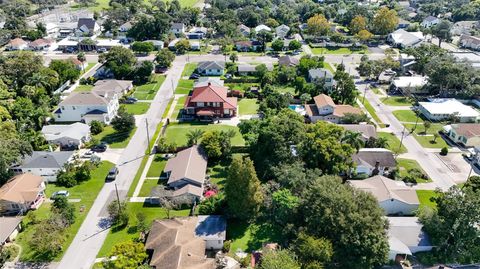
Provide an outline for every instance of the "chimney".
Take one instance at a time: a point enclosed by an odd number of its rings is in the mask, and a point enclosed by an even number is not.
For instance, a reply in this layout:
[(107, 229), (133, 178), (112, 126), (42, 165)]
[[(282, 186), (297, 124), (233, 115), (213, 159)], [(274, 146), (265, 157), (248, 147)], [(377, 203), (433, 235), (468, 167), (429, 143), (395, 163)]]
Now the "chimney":
[(209, 86), (211, 86), (211, 82), (209, 80), (208, 85)]

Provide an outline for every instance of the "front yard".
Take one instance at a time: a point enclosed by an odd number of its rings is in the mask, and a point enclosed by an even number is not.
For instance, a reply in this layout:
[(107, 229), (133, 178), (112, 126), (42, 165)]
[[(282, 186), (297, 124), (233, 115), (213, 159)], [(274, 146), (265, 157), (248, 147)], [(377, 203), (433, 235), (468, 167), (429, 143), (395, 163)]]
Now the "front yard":
[(412, 106), (412, 103), (410, 99), (406, 97), (400, 96), (388, 96), (390, 97), (385, 97), (381, 98), (381, 100), (385, 105), (392, 106)]
[(182, 77), (188, 76), (188, 77), (193, 74), (193, 73), (196, 69), (198, 65), (197, 63), (187, 63), (184, 68), (183, 72), (182, 73)]
[(400, 154), (408, 152), (406, 148), (403, 144), (400, 148), (400, 140), (393, 134), (386, 132), (378, 132), (378, 137), (386, 138), (387, 140), (388, 145), (386, 148), (390, 150), (395, 153)]
[(257, 103), (257, 99), (252, 99), (242, 98), (238, 103), (238, 107), (239, 115), (252, 115), (257, 114), (259, 108), (259, 104)]
[(102, 132), (98, 134), (93, 136), (96, 139), (101, 142), (106, 142), (109, 146), (111, 148), (125, 148), (134, 134), (136, 130), (136, 128), (129, 132), (125, 133), (120, 133), (114, 130), (112, 126), (106, 126)]
[[(422, 171), (422, 173), (426, 175), (426, 174), (421, 167), (417, 161), (410, 159), (397, 158), (397, 166), (399, 170), (399, 174), (401, 178), (408, 176), (410, 170), (415, 169)], [(432, 180), (430, 179), (416, 178), (417, 183), (421, 183), (432, 182)]]
[(126, 104), (122, 105), (126, 110), (127, 112), (132, 114), (135, 115), (140, 115), (145, 114), (148, 110), (150, 106), (150, 103), (144, 102), (137, 102), (133, 104)]
[(177, 87), (175, 91), (175, 94), (189, 94), (189, 93), (193, 88), (194, 81), (193, 80), (181, 79), (180, 79), (178, 83)]
[(236, 134), (232, 141), (232, 146), (242, 146), (246, 144), (238, 129), (239, 128), (235, 126), (216, 124), (189, 123), (173, 123), (168, 126), (166, 130), (166, 134), (165, 135), (168, 143), (176, 143), (177, 146), (181, 146), (186, 145), (187, 141), (186, 133), (191, 130), (196, 129), (200, 129), (204, 131), (208, 131), (215, 130), (221, 131), (234, 130)]
[[(411, 123), (415, 123), (417, 120), (417, 116), (415, 112), (411, 110), (396, 110), (392, 112), (395, 117), (401, 122)], [(422, 118), (420, 117), (418, 117), (418, 123), (423, 122)]]
[(312, 53), (316, 55), (327, 54), (367, 54), (368, 52), (368, 50), (360, 49), (362, 50), (352, 50), (349, 48), (311, 48)]
[(132, 96), (140, 100), (153, 100), (157, 92), (158, 91), (165, 80), (166, 76), (162, 75), (154, 75), (153, 80), (152, 82), (139, 86), (135, 87), (135, 90)]
[[(96, 198), (104, 183), (109, 170), (114, 166), (114, 164), (106, 161), (102, 161), (99, 166), (92, 171), (91, 175), (91, 179), (71, 188), (67, 188), (55, 185), (52, 183), (48, 185), (45, 192), (48, 198), (56, 191), (61, 190), (68, 190), (70, 194), (69, 199), (81, 199), (80, 202), (73, 203), (76, 210), (76, 222), (66, 229), (65, 234), (65, 241), (63, 245), (63, 252), (53, 259), (56, 261), (60, 260), (64, 252), (68, 247), (72, 241)], [(34, 226), (27, 222), (24, 226), (24, 231), (20, 233), (16, 240), (19, 245), (22, 246), (22, 250), (20, 259), (23, 261), (43, 261), (42, 256), (38, 255), (29, 243), (34, 233)], [(38, 210), (34, 211), (34, 215), (40, 220), (48, 218), (50, 214), (50, 204), (44, 203)]]

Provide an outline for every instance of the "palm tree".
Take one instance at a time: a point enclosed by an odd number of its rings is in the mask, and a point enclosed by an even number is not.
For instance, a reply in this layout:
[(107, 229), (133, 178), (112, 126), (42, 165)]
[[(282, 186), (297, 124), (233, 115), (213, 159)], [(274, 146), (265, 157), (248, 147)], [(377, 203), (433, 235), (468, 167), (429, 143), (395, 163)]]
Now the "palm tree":
[(363, 142), (361, 133), (357, 132), (346, 131), (345, 134), (342, 139), (341, 139), (343, 143), (345, 143), (349, 144), (356, 149), (357, 154), (359, 150), (359, 149), (363, 147), (364, 145), (364, 140)]
[(203, 130), (199, 129), (194, 129), (190, 131), (186, 134), (188, 140), (188, 144), (189, 146), (197, 144), (199, 139), (201, 138), (204, 132)]
[(380, 148), (387, 148), (389, 145), (388, 139), (384, 137), (380, 137), (375, 140), (375, 147)]
[(224, 135), (230, 139), (233, 139), (231, 138), (235, 137), (236, 133), (234, 129), (229, 129), (225, 131), (224, 130)]
[(83, 65), (86, 60), (86, 56), (85, 56), (84, 52), (81, 52), (77, 54), (77, 60), (79, 60), (82, 64), (82, 71), (83, 73), (84, 69)]

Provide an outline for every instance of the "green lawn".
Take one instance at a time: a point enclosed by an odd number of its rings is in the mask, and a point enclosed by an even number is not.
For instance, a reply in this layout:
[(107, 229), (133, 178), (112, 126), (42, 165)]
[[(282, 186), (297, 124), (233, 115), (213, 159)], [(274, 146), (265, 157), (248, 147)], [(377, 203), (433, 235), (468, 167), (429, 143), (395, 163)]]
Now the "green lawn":
[(282, 93), (289, 93), (293, 95), (295, 94), (295, 88), (290, 86), (283, 86), (275, 85), (274, 87), (275, 91)]
[(250, 89), (250, 87), (255, 86), (259, 86), (259, 84), (257, 83), (225, 83), (224, 86), (229, 88), (232, 90), (236, 90), (241, 92), (245, 92), (245, 91)]
[[(434, 142), (434, 138), (433, 134), (438, 133), (442, 130), (444, 125), (439, 123), (432, 123), (430, 128), (427, 131), (425, 136), (425, 129), (423, 123), (418, 123), (416, 128), (413, 134), (415, 138), (423, 147), (428, 148), (437, 148), (450, 147), (440, 135)], [(409, 131), (411, 132), (415, 126), (415, 124), (404, 124)]]
[(166, 160), (160, 155), (155, 155), (152, 163), (147, 173), (147, 177), (160, 177), (161, 173), (162, 173), (164, 168), (166, 164)]
[(385, 105), (394, 106), (411, 106), (412, 104), (411, 100), (410, 99), (406, 97), (396, 96), (388, 96), (390, 97), (385, 97), (381, 98), (381, 100)]
[[(159, 207), (147, 207), (142, 203), (128, 203), (128, 210), (130, 217), (129, 223), (127, 227), (123, 229), (117, 230), (112, 229), (107, 236), (102, 247), (96, 257), (104, 257), (108, 255), (114, 245), (119, 244), (117, 243), (133, 240), (139, 237), (139, 232), (137, 232), (137, 227), (136, 212), (143, 212), (146, 217), (146, 221), (149, 227), (153, 221), (153, 220), (158, 219), (167, 218), (166, 211)], [(171, 217), (176, 216), (188, 216), (190, 211), (189, 209), (185, 210), (172, 210), (170, 213)]]
[(374, 109), (366, 98), (362, 100), (365, 108), (373, 119), (380, 125), (383, 123), (376, 113), (375, 109)]
[(238, 129), (238, 127), (234, 126), (215, 124), (201, 124), (187, 123), (175, 124), (175, 123), (169, 125), (166, 130), (166, 138), (169, 143), (173, 142), (177, 144), (177, 146), (181, 146), (186, 145), (187, 141), (186, 135), (190, 130), (197, 129), (201, 129), (205, 131), (217, 130), (222, 131), (230, 130), (235, 130), (236, 134), (232, 141), (232, 146), (244, 146), (245, 142)]
[[(76, 211), (76, 219), (75, 223), (66, 229), (65, 236), (66, 240), (63, 245), (63, 249), (66, 250), (72, 241), (101, 189), (104, 184), (107, 173), (115, 165), (107, 161), (103, 161), (91, 173), (91, 179), (76, 186), (68, 188), (57, 186), (53, 184), (49, 184), (46, 189), (46, 194), (49, 198), (53, 192), (60, 190), (67, 190), (71, 193), (69, 198), (78, 198), (82, 200), (78, 203), (74, 203)], [(33, 225), (24, 225), (24, 232), (20, 233), (16, 240), (17, 243), (22, 246), (21, 261), (35, 261), (42, 260), (31, 247), (29, 243), (34, 232)], [(37, 210), (33, 212), (39, 220), (48, 218), (50, 214), (50, 204), (45, 203)], [(60, 260), (63, 255), (63, 252), (53, 260), (57, 261)], [(80, 212), (81, 207), (84, 209)]]
[(138, 196), (141, 197), (149, 197), (152, 189), (153, 188), (157, 186), (162, 182), (161, 180), (157, 178), (158, 179), (145, 179), (143, 183), (140, 191)]
[(98, 63), (95, 62), (89, 62), (91, 63), (87, 63), (87, 67), (85, 68), (83, 73), (86, 73)]
[(257, 103), (257, 99), (252, 99), (242, 98), (238, 103), (239, 116), (240, 115), (250, 115), (257, 114), (257, 112), (259, 108), (259, 104)]
[(180, 117), (180, 113), (184, 106), (187, 96), (183, 96), (179, 98), (178, 99), (173, 112), (170, 118), (173, 119), (178, 119)]
[(136, 173), (132, 183), (127, 194), (128, 197), (132, 197), (133, 194), (138, 184), (143, 171), (145, 168), (149, 156), (147, 155), (145, 155), (142, 160), (139, 168)]
[(165, 80), (166, 77), (163, 75), (155, 75), (152, 82), (136, 87), (133, 96), (140, 100), (153, 100), (157, 92), (158, 91)]
[(436, 206), (437, 206), (435, 202), (430, 201), (430, 198), (436, 197), (438, 195), (432, 190), (416, 190), (417, 195), (420, 203), (420, 207), (427, 207), (436, 208)]
[(182, 74), (182, 78), (183, 76), (187, 76), (189, 77), (196, 69), (198, 64), (196, 63), (187, 63), (184, 68)]
[(174, 99), (172, 98), (171, 98), (162, 116), (162, 119), (166, 118), (168, 115), (168, 113), (170, 109)]
[(126, 110), (127, 112), (132, 114), (135, 115), (140, 115), (145, 114), (148, 110), (150, 106), (150, 103), (142, 102), (138, 102), (134, 104), (126, 104), (122, 105)]
[(351, 53), (360, 54), (364, 54), (368, 53), (368, 50), (363, 50), (353, 51), (349, 48), (340, 48), (336, 49), (324, 48), (311, 48), (312, 53), (316, 55), (323, 54), (353, 54)]
[(425, 148), (440, 148), (447, 147), (448, 149), (449, 145), (440, 137), (439, 137), (434, 141), (434, 137), (429, 135), (425, 136), (426, 135), (419, 135), (415, 134), (414, 136), (417, 141)]
[(262, 249), (263, 244), (268, 243), (281, 243), (286, 239), (282, 239), (281, 232), (279, 229), (265, 223), (263, 224), (249, 224), (245, 222), (237, 221), (229, 221), (227, 227), (227, 240), (231, 240), (232, 242), (230, 250), (231, 254), (235, 253), (239, 249), (246, 252), (250, 252), (254, 250)]
[(178, 83), (177, 87), (175, 91), (175, 94), (189, 94), (189, 93), (193, 88), (194, 81), (192, 80), (180, 79)]
[(136, 130), (136, 128), (130, 132), (128, 133), (119, 133), (114, 130), (112, 126), (106, 126), (103, 131), (99, 134), (92, 136), (102, 142), (106, 142), (111, 148), (125, 148), (134, 134)]
[(79, 85), (75, 88), (74, 92), (83, 92), (90, 91), (92, 90), (94, 86), (92, 85)]
[(400, 140), (393, 134), (385, 132), (378, 132), (378, 137), (382, 137), (387, 139), (388, 140), (388, 144), (387, 149), (388, 149), (398, 154), (406, 153), (408, 151), (407, 150), (403, 144), (399, 150), (400, 142)]
[(383, 94), (382, 93), (379, 88), (376, 88), (374, 87), (370, 89), (376, 94), (379, 95)]
[(335, 73), (335, 71), (331, 64), (324, 62), (324, 68), (332, 72), (333, 73)]
[[(408, 175), (409, 170), (414, 169), (418, 169), (424, 173), (426, 176), (426, 174), (417, 161), (410, 159), (397, 158), (397, 165), (399, 169), (399, 174), (402, 178)], [(430, 178), (426, 180), (422, 178), (416, 178), (417, 182), (418, 183), (422, 183), (431, 182)]]
[[(408, 122), (412, 123), (416, 122), (417, 118), (417, 116), (414, 111), (410, 110), (396, 110), (392, 112), (395, 117), (401, 122)], [(418, 119), (418, 122), (423, 122), (423, 121), (420, 116)]]

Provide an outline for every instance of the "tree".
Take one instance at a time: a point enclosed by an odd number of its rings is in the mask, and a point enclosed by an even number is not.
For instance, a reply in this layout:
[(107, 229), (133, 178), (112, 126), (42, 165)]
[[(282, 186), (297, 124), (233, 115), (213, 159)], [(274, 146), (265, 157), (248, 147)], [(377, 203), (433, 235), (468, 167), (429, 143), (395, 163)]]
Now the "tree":
[(134, 42), (131, 46), (131, 48), (134, 52), (139, 53), (147, 54), (155, 49), (154, 45), (150, 42)]
[(425, 67), (432, 59), (442, 55), (446, 54), (446, 50), (443, 49), (435, 45), (431, 44), (422, 44), (417, 47), (408, 48), (404, 50), (407, 55), (414, 56), (415, 59), (414, 70), (422, 74), (425, 74)]
[(310, 94), (308, 93), (303, 93), (300, 97), (300, 99), (305, 106), (312, 98)]
[(121, 107), (118, 111), (116, 116), (112, 119), (111, 123), (113, 127), (117, 132), (122, 133), (128, 132), (132, 131), (135, 127), (135, 120), (134, 116), (126, 111), (124, 107)]
[(238, 56), (236, 52), (234, 52), (230, 54), (229, 59), (233, 62), (231, 63), (236, 63), (234, 62), (238, 61)]
[(231, 164), (228, 170), (225, 186), (225, 196), (229, 212), (233, 217), (241, 219), (250, 219), (254, 218), (260, 209), (260, 205), (263, 199), (260, 183), (257, 177), (253, 163), (248, 157), (244, 158), (241, 156), (234, 156)]
[(155, 60), (159, 66), (164, 67), (170, 67), (175, 58), (175, 54), (168, 49), (166, 48), (162, 49), (157, 53)]
[(424, 125), (424, 131), (426, 134), (428, 130), (431, 126), (431, 122), (427, 121), (425, 121), (423, 125)]
[(145, 60), (147, 61), (142, 61), (140, 65), (137, 65), (137, 66), (134, 71), (134, 81), (137, 83), (144, 83), (150, 80), (152, 76), (153, 68), (153, 64), (151, 61)]
[(333, 248), (332, 243), (328, 240), (324, 238), (316, 238), (307, 234), (304, 232), (300, 232), (297, 238), (293, 243), (293, 247), (292, 248), (302, 264), (307, 265), (311, 263), (319, 263), (321, 266), (330, 262), (333, 255)]
[(185, 39), (183, 39), (179, 41), (175, 44), (175, 49), (178, 54), (183, 54), (189, 50), (190, 50), (191, 47), (189, 41)]
[(196, 145), (202, 136), (203, 136), (204, 132), (202, 129), (192, 129), (194, 130), (190, 130), (186, 135), (188, 140), (187, 145), (189, 146)]
[(359, 33), (360, 31), (368, 29), (367, 28), (366, 18), (360, 15), (356, 15), (351, 21), (349, 25), (349, 29), (352, 34), (354, 35)]
[(289, 50), (297, 50), (301, 48), (302, 46), (302, 44), (297, 40), (293, 40), (289, 42), (288, 46)]
[(117, 46), (112, 48), (106, 53), (101, 54), (99, 57), (99, 62), (104, 63), (106, 67), (110, 69), (114, 74), (117, 79), (122, 79), (130, 77), (133, 75), (134, 66), (136, 63), (136, 58), (132, 51), (126, 48), (119, 46)]
[(225, 205), (225, 198), (223, 193), (219, 193), (217, 194), (209, 197), (201, 201), (199, 205), (198, 206), (198, 210), (199, 214), (204, 215), (222, 215), (224, 211)]
[(345, 113), (343, 118), (341, 119), (341, 123), (344, 124), (357, 124), (361, 123), (370, 122), (369, 116), (364, 113), (360, 114), (352, 113)]
[(426, 207), (421, 207), (419, 215), (419, 218), (430, 238), (437, 249), (436, 254), (437, 258), (448, 262), (464, 264), (479, 263), (480, 243), (480, 232), (477, 225), (480, 221), (480, 197), (478, 193), (469, 188), (464, 188), (461, 191), (457, 186), (453, 186), (446, 192), (436, 191), (432, 201), (436, 203), (436, 210)]
[(357, 152), (358, 154), (359, 149), (363, 147), (364, 145), (363, 139), (362, 138), (362, 134), (359, 132), (355, 132), (349, 131), (347, 130), (344, 135), (341, 139), (342, 142), (351, 145)]
[[(162, 40), (167, 33), (170, 28), (170, 18), (168, 14), (161, 12), (156, 12), (153, 16), (141, 15), (137, 16), (134, 24), (133, 22), (132, 28), (127, 32), (127, 36), (132, 38), (136, 40)], [(125, 14), (122, 16), (125, 17)]]
[(438, 24), (434, 25), (431, 29), (432, 34), (436, 36), (438, 38), (439, 42), (438, 46), (441, 47), (441, 42), (451, 40), (451, 31), (452, 25), (449, 21), (445, 20), (441, 20)]
[(114, 200), (109, 203), (107, 210), (109, 215), (109, 217), (111, 222), (113, 226), (124, 227), (126, 227), (129, 221), (129, 214), (127, 210), (127, 205), (126, 201), (120, 201)]
[(82, 64), (82, 71), (84, 71), (84, 69), (83, 65), (86, 60), (86, 57), (84, 52), (79, 52), (77, 55), (77, 60), (81, 62)]
[(369, 32), (370, 31), (364, 29), (364, 30), (359, 31), (355, 36), (362, 42), (365, 43), (372, 39), (373, 35), (373, 34)]
[(439, 134), (438, 133), (434, 133), (433, 135), (433, 139), (432, 142), (435, 143), (436, 143), (437, 138), (438, 140)]
[(336, 81), (335, 90), (332, 94), (332, 98), (338, 102), (343, 104), (347, 104), (354, 105), (355, 101), (358, 94), (353, 78), (348, 74), (350, 73), (345, 72), (343, 65), (340, 65), (337, 69), (334, 76), (334, 80)]
[(440, 155), (446, 156), (448, 153), (448, 148), (447, 147), (443, 147), (442, 149), (441, 147)]
[(104, 130), (104, 123), (101, 122), (96, 120), (94, 120), (90, 122), (90, 132), (94, 135), (96, 135), (100, 133)]
[(467, 181), (464, 185), (463, 188), (468, 188), (472, 190), (474, 192), (478, 192), (480, 189), (480, 176), (479, 176), (473, 175), (475, 176), (470, 176)]
[(322, 36), (327, 35), (330, 31), (330, 24), (323, 14), (316, 14), (307, 20), (307, 29), (310, 34), (314, 35), (318, 35)]
[(57, 72), (59, 76), (60, 80), (61, 83), (65, 83), (65, 82), (70, 80), (72, 82), (76, 80), (80, 76), (80, 72), (71, 60), (52, 60), (50, 63), (49, 68)]
[(230, 154), (231, 148), (231, 140), (232, 136), (228, 134), (224, 131), (212, 130), (213, 131), (208, 131), (203, 134), (201, 140), (200, 144), (208, 158), (214, 161), (218, 161), (222, 157), (226, 157)]
[(353, 165), (351, 158), (352, 154), (355, 152), (355, 148), (349, 144), (341, 142), (345, 132), (343, 128), (338, 126), (332, 125), (322, 121), (318, 121), (317, 123), (307, 126), (305, 139), (298, 145), (299, 153), (304, 161), (307, 168), (317, 168), (326, 174), (336, 174), (349, 172)]
[(388, 241), (386, 232), (387, 222), (383, 217), (384, 213), (375, 198), (371, 194), (357, 190), (347, 184), (343, 184), (340, 178), (332, 176), (322, 176), (313, 182), (303, 195), (302, 204), (302, 212), (305, 217), (306, 233), (317, 238), (324, 238), (332, 243), (333, 249), (332, 263), (334, 268), (372, 268), (382, 265), (386, 262), (388, 250)]
[(62, 250), (63, 243), (65, 242), (64, 230), (51, 219), (46, 219), (35, 225), (34, 231), (29, 244), (35, 252), (43, 257), (43, 259), (49, 260), (52, 259), (59, 254)]
[(32, 151), (32, 147), (28, 142), (21, 138), (17, 132), (14, 122), (11, 120), (4, 121), (0, 121), (0, 185), (2, 185), (12, 176), (12, 172), (9, 168), (11, 167), (12, 163), (16, 163), (20, 162), (23, 156), (30, 155)]
[(75, 221), (76, 216), (75, 215), (75, 207), (71, 204), (68, 201), (67, 197), (63, 196), (59, 196), (54, 199), (53, 206), (51, 210), (55, 213), (59, 215), (63, 223), (64, 227), (67, 227), (73, 224)]
[(398, 23), (398, 19), (396, 11), (392, 9), (392, 10), (387, 7), (384, 6), (379, 9), (376, 14), (373, 20), (373, 28), (375, 33), (381, 35), (385, 35), (394, 31), (397, 27)]
[[(126, 242), (122, 242), (114, 245), (112, 250), (108, 256), (111, 259), (107, 259), (103, 264), (105, 269), (137, 269), (143, 262), (148, 256), (144, 248), (145, 248), (144, 244), (137, 242), (128, 241)], [(111, 258), (116, 257), (113, 259)]]
[(271, 215), (274, 222), (279, 225), (283, 227), (287, 227), (287, 224), (295, 222), (296, 218), (296, 212), (300, 204), (299, 198), (294, 195), (287, 189), (281, 189), (272, 193), (271, 198)]
[(284, 47), (284, 42), (282, 40), (278, 39), (277, 39), (272, 42), (271, 46), (273, 50), (279, 52), (277, 51), (282, 51)]
[(280, 269), (278, 268), (287, 269), (300, 269), (301, 267), (295, 255), (288, 250), (285, 249), (281, 250), (276, 250), (264, 249), (262, 252), (262, 261), (259, 267), (261, 269)]

